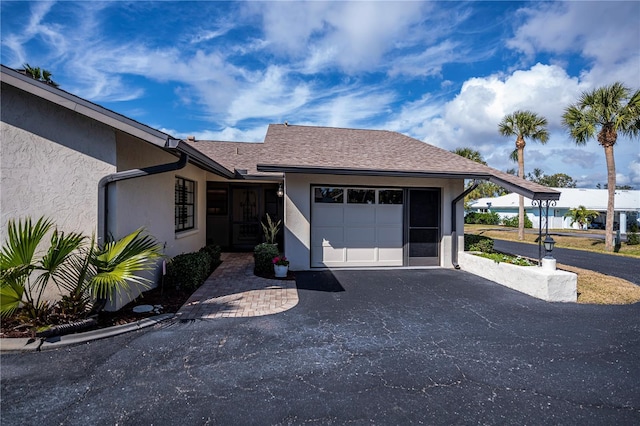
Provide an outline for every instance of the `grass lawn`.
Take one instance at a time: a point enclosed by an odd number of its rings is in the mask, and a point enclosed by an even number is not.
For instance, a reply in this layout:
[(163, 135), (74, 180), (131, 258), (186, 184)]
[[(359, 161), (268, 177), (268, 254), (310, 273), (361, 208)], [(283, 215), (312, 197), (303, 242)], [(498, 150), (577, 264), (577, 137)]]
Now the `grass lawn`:
[[(558, 264), (557, 268), (578, 274), (577, 288), (578, 296), (578, 303), (591, 304), (628, 304), (640, 302), (640, 287), (626, 280), (571, 266)], [(553, 235), (557, 247), (605, 253), (603, 240), (586, 237), (569, 237)], [(497, 226), (477, 225), (465, 225), (465, 234), (479, 234), (496, 239), (518, 241), (516, 229)], [(620, 251), (614, 254), (632, 257), (640, 257), (640, 245), (629, 246), (623, 242)], [(526, 233), (524, 242), (536, 244), (535, 240), (538, 236), (537, 229), (535, 233)], [(604, 233), (604, 231), (591, 231), (581, 231), (587, 233)], [(568, 230), (553, 230), (559, 232), (565, 232)]]

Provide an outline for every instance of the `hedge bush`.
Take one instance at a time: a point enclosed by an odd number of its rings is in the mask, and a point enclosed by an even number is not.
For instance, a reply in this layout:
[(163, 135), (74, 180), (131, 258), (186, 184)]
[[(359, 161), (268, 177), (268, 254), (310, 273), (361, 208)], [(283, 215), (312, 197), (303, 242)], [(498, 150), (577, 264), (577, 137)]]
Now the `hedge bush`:
[[(519, 220), (518, 216), (516, 216), (509, 218), (504, 218), (502, 222), (504, 226), (516, 228), (519, 226)], [(526, 214), (524, 217), (525, 224), (525, 228), (532, 228), (533, 226), (532, 222)]]
[(220, 257), (221, 259), (221, 250), (220, 246), (216, 245), (208, 245), (200, 249), (201, 252), (206, 252), (210, 256), (211, 262), (209, 274), (221, 263)]
[(478, 251), (488, 253), (492, 253), (494, 248), (494, 240), (486, 236), (470, 234), (464, 234), (464, 251)]
[(165, 285), (186, 290), (195, 290), (206, 280), (211, 273), (220, 263), (220, 248), (217, 246), (205, 246), (197, 252), (181, 254), (176, 256), (169, 261), (167, 265), (167, 271), (165, 279)]
[(636, 245), (640, 244), (640, 236), (639, 234), (634, 232), (631, 232), (627, 234), (627, 245)]
[(469, 212), (465, 217), (465, 224), (476, 224), (497, 225), (500, 223), (500, 219), (499, 215), (495, 212), (480, 213), (476, 212)]
[(273, 258), (279, 255), (278, 245), (274, 244), (262, 243), (254, 247), (254, 254), (255, 266), (254, 273), (257, 275), (262, 275), (269, 274), (273, 272)]

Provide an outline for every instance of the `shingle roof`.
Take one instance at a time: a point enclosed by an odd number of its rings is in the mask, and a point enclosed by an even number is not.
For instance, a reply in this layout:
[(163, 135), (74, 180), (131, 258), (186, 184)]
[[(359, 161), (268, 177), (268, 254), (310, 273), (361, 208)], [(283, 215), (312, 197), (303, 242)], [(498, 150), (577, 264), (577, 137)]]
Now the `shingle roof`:
[(273, 124), (268, 128), (264, 143), (202, 141), (191, 143), (194, 147), (229, 169), (247, 169), (250, 174), (269, 172), (305, 172), (343, 174), (414, 176), (433, 176), (489, 179), (501, 185), (537, 198), (556, 198), (560, 194), (548, 188), (499, 171), (445, 150), (396, 132), (380, 130), (369, 130)]

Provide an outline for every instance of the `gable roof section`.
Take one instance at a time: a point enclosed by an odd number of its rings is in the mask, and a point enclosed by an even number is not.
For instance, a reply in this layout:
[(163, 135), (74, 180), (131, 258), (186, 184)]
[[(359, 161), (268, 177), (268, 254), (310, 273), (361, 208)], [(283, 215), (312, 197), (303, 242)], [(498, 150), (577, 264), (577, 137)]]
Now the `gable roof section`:
[(481, 179), (488, 180), (508, 189), (534, 199), (559, 199), (560, 193), (549, 188), (494, 169), (416, 139), (392, 131), (369, 130), (283, 125), (269, 125), (264, 145), (256, 167), (258, 171), (270, 172), (348, 174), (388, 176)]
[(233, 173), (220, 165), (210, 158), (189, 146), (179, 139), (110, 110), (58, 88), (36, 80), (1, 64), (1, 80), (3, 84), (8, 84), (26, 92), (104, 124), (166, 150), (170, 151), (189, 154), (190, 162), (201, 168), (226, 177), (233, 177)]

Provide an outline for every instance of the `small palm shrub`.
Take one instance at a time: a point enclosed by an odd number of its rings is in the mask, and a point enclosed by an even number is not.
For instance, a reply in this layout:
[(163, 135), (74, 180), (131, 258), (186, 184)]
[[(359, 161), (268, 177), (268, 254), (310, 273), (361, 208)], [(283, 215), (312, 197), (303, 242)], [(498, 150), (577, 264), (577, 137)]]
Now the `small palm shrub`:
[(631, 232), (627, 234), (627, 245), (636, 245), (640, 244), (640, 236), (639, 234), (634, 232)]
[(464, 251), (476, 251), (488, 253), (492, 253), (494, 250), (494, 240), (486, 236), (470, 234), (464, 234)]
[(497, 212), (492, 212), (480, 213), (476, 212), (469, 212), (465, 217), (465, 224), (474, 224), (497, 225), (500, 223), (500, 218)]
[[(517, 228), (519, 225), (519, 220), (518, 216), (513, 216), (515, 217), (507, 218), (503, 219), (503, 225), (509, 227)], [(525, 228), (532, 228), (533, 226), (532, 222), (527, 215), (524, 216)]]
[(254, 273), (257, 275), (267, 275), (273, 272), (273, 259), (279, 255), (279, 251), (277, 245), (273, 244), (262, 243), (258, 245), (254, 248), (254, 254), (255, 266)]

